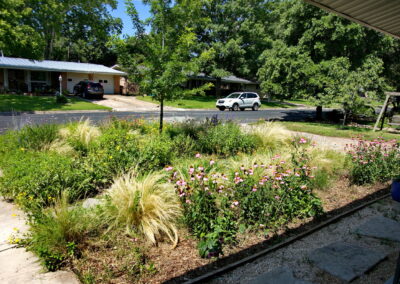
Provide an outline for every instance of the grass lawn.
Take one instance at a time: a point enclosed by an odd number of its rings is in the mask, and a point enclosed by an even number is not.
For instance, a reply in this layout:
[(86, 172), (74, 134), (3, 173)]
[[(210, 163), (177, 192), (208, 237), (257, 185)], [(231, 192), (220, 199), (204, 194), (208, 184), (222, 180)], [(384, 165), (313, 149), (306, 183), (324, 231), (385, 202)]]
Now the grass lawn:
[(400, 134), (390, 133), (381, 131), (373, 132), (371, 129), (352, 126), (343, 126), (336, 124), (315, 123), (307, 122), (283, 122), (284, 126), (290, 130), (294, 131), (298, 131), (310, 133), (320, 135), (334, 137), (338, 137), (351, 138), (356, 136), (361, 135), (366, 139), (373, 139), (378, 137), (382, 137), (386, 139), (395, 139), (400, 140)]
[(68, 103), (64, 104), (56, 103), (54, 96), (34, 96), (12, 95), (0, 95), (0, 112), (17, 111), (42, 111), (73, 110), (111, 110), (111, 108), (95, 104), (88, 102), (76, 97), (68, 97)]
[[(216, 98), (212, 96), (192, 96), (187, 98), (165, 103), (166, 106), (189, 109), (216, 109)], [(261, 108), (289, 108), (296, 107), (287, 104), (283, 102), (262, 102)], [(143, 101), (159, 104), (158, 102), (153, 100), (151, 96), (137, 96), (136, 98)]]

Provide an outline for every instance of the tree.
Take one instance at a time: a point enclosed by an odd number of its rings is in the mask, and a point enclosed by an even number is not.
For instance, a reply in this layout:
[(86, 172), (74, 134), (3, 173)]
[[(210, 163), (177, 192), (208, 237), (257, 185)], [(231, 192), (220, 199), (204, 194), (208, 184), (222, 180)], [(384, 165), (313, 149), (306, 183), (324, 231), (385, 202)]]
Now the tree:
[(116, 44), (116, 48), (120, 54), (119, 61), (123, 68), (128, 72), (130, 80), (139, 84), (140, 88), (140, 92), (151, 96), (160, 103), (160, 112), (159, 129), (161, 133), (163, 128), (164, 104), (165, 101), (173, 100), (188, 94), (193, 94), (201, 92), (208, 87), (207, 85), (202, 88), (191, 90), (185, 90), (182, 88), (188, 80), (188, 75), (197, 73), (199, 69), (199, 63), (205, 55), (196, 56), (192, 51), (196, 41), (196, 36), (190, 28), (185, 28), (185, 16), (189, 16), (190, 12), (195, 11), (195, 1), (177, 1), (173, 4), (167, 0), (153, 0), (145, 2), (150, 5), (152, 16), (147, 22), (151, 25), (151, 29), (149, 33), (145, 33), (145, 29), (139, 19), (135, 8), (133, 2), (128, 2), (128, 12), (133, 20), (136, 31), (136, 35), (125, 40), (119, 40)]
[(26, 1), (20, 0), (0, 0), (0, 49), (4, 54), (17, 57), (21, 56), (31, 58), (38, 59), (42, 57), (42, 51), (44, 47), (44, 41), (40, 35), (26, 20), (33, 16), (33, 12), (31, 8), (26, 5)]

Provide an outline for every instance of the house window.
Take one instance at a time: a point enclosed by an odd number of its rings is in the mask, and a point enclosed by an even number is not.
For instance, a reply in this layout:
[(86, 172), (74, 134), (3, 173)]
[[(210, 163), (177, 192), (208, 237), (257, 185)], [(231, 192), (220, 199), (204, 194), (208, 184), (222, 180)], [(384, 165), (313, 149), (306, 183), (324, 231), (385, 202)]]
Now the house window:
[(108, 80), (103, 80), (105, 81), (103, 82), (107, 84), (108, 82)]
[(69, 80), (67, 81), (72, 82), (72, 79), (70, 78), (67, 79)]
[(47, 81), (47, 79), (46, 72), (40, 71), (32, 71), (31, 74), (31, 81), (36, 81), (43, 82)]
[(99, 80), (99, 83), (103, 83), (103, 80)]

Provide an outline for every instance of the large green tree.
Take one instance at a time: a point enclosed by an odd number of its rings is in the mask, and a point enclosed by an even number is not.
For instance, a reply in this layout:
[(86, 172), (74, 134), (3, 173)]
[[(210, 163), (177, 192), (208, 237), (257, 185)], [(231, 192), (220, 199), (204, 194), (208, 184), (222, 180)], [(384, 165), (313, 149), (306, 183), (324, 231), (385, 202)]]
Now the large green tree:
[(26, 1), (20, 0), (0, 0), (0, 49), (5, 55), (14, 56), (24, 56), (30, 58), (41, 58), (45, 43), (39, 32), (38, 32), (32, 27), (27, 19), (31, 18), (33, 15), (32, 9), (27, 5)]

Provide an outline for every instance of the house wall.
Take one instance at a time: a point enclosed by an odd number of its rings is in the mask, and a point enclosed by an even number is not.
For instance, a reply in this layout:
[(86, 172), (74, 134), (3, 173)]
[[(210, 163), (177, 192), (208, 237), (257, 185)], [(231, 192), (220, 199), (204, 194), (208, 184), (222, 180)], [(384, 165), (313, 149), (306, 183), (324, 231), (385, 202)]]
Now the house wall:
[(5, 88), (4, 85), (4, 73), (3, 69), (0, 69), (0, 90), (3, 90)]

